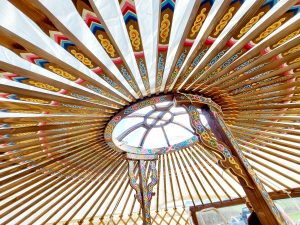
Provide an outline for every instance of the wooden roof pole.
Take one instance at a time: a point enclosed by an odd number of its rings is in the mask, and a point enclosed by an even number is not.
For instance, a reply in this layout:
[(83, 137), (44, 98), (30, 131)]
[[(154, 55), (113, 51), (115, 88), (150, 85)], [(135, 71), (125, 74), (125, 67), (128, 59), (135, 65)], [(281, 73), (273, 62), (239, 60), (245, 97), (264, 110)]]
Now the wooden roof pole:
[[(263, 186), (261, 182), (243, 155), (231, 133), (217, 112), (218, 108), (215, 112), (215, 107), (209, 99), (193, 95), (178, 94), (180, 95), (175, 96), (177, 106), (178, 105), (184, 106), (189, 114), (191, 125), (195, 131), (199, 136), (200, 142), (208, 149), (223, 157), (223, 160), (218, 161), (222, 168), (226, 169), (229, 168), (230, 170), (238, 179), (260, 220), (263, 225), (284, 225), (284, 220)], [(205, 117), (210, 127), (211, 131), (215, 137), (210, 134), (201, 122), (198, 108), (201, 108), (202, 113)]]
[(213, 113), (208, 106), (203, 106), (202, 111), (207, 120), (208, 123), (212, 131), (218, 139), (225, 143), (229, 148), (231, 150), (231, 154), (237, 159), (237, 162), (241, 168), (242, 167), (245, 174), (247, 180), (253, 188), (252, 190), (245, 182), (245, 180), (238, 177), (238, 179), (246, 194), (258, 216), (262, 224), (266, 225), (271, 224), (284, 224), (284, 220), (280, 215), (276, 215), (272, 209), (274, 205), (271, 199), (263, 196), (268, 193), (263, 189), (260, 181), (256, 183), (254, 181), (256, 178), (250, 173), (242, 162), (243, 158), (240, 155), (235, 146), (233, 142), (233, 137), (229, 138), (227, 134), (228, 130), (224, 125), (223, 127), (215, 117)]

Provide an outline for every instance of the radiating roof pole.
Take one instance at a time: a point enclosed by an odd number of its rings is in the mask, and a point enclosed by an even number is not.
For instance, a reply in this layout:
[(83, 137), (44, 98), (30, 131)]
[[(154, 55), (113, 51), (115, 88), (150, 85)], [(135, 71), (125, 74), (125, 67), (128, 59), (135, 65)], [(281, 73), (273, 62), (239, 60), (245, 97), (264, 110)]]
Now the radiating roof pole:
[[(137, 192), (135, 196), (138, 201), (141, 205), (143, 222), (143, 225), (150, 225), (151, 223), (150, 206), (152, 197), (154, 194), (153, 189), (157, 182), (158, 181), (157, 176), (157, 171), (156, 167), (157, 155), (138, 155), (127, 153), (128, 167), (128, 171), (130, 182), (131, 187)], [(148, 177), (146, 173), (146, 161), (149, 161), (149, 170), (148, 174), (151, 173), (150, 177), (151, 181), (148, 184)], [(136, 177), (134, 172), (135, 164), (136, 160), (138, 164), (138, 176)]]
[[(231, 173), (237, 177), (262, 224), (267, 225), (279, 225), (288, 224), (284, 219), (268, 194), (259, 178), (257, 176), (251, 167), (248, 161), (244, 156), (233, 136), (221, 117), (222, 113), (221, 109), (210, 99), (195, 95), (185, 94), (179, 94), (175, 96), (176, 104), (180, 106), (184, 106), (187, 110), (189, 114), (192, 127), (198, 135), (201, 144), (212, 151), (220, 157), (218, 161), (219, 165), (224, 169), (229, 169)], [(210, 127), (212, 134), (205, 128), (200, 119), (200, 115), (197, 109), (200, 108)]]
[(148, 96), (150, 96), (151, 95), (149, 79), (144, 52), (144, 45), (142, 42), (142, 38), (141, 38), (137, 15), (136, 10), (135, 1), (129, 0), (119, 0), (119, 2), (121, 10), (124, 20), (126, 28), (134, 54), (142, 80)]
[(160, 91), (163, 79), (163, 76), (166, 62), (169, 44), (170, 39), (171, 29), (176, 1), (174, 0), (161, 0), (160, 9), (159, 33), (158, 42), (158, 48), (157, 55), (158, 53), (157, 64), (156, 80), (155, 91), (157, 95)]

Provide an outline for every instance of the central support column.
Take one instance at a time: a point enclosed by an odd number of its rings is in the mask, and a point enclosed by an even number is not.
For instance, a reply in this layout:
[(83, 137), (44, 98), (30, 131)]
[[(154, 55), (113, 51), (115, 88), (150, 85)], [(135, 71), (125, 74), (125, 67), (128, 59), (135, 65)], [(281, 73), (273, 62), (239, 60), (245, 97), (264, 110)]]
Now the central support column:
[[(127, 154), (128, 166), (128, 172), (130, 180), (130, 184), (132, 188), (136, 191), (135, 198), (137, 199), (141, 206), (142, 211), (143, 225), (150, 225), (151, 223), (150, 206), (152, 197), (154, 194), (153, 189), (157, 182), (157, 173), (156, 166), (157, 156), (153, 155), (150, 156), (140, 155)], [(138, 163), (137, 170), (138, 173), (136, 177), (135, 172), (135, 166), (136, 162)], [(149, 164), (149, 168), (147, 175), (146, 172), (146, 162), (150, 163)], [(149, 180), (148, 174), (151, 174), (150, 177), (151, 180), (148, 184), (148, 178)]]
[[(184, 106), (189, 113), (191, 125), (199, 137), (200, 143), (207, 149), (212, 151), (219, 157), (218, 164), (224, 169), (228, 169), (232, 174), (236, 176), (238, 180), (245, 192), (259, 218), (260, 222), (264, 225), (282, 225), (287, 224), (268, 194), (260, 180), (251, 167), (248, 161), (244, 156), (237, 143), (221, 117), (221, 109), (212, 101), (210, 99), (194, 95), (180, 94), (175, 97), (177, 106), (178, 105)], [(200, 119), (199, 109), (201, 109), (201, 113), (205, 116), (210, 128), (210, 130), (203, 125)]]

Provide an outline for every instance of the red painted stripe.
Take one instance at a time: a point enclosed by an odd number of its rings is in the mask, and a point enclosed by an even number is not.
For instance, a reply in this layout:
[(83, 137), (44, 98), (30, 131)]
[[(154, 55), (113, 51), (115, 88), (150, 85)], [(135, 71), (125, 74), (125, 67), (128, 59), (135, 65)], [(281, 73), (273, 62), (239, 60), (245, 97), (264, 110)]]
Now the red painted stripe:
[(67, 94), (69, 92), (67, 90), (63, 89), (62, 89), (58, 92), (61, 94)]
[(144, 52), (143, 51), (141, 52), (134, 52), (135, 59), (136, 58), (144, 58)]
[(61, 105), (60, 104), (60, 103), (56, 101), (52, 101), (51, 100), (50, 105), (57, 106)]
[(236, 40), (232, 38), (231, 39), (227, 41), (226, 45), (230, 47), (232, 47), (236, 42)]
[(205, 42), (206, 45), (212, 45), (213, 44), (215, 40), (209, 37), (208, 37)]
[(250, 50), (252, 48), (253, 48), (254, 45), (249, 42), (250, 43), (247, 43), (244, 47), (245, 49)]
[(267, 54), (270, 50), (267, 48), (260, 51), (261, 56), (262, 55), (263, 55)]
[(67, 37), (62, 35), (62, 34), (57, 33), (55, 34), (54, 35), (54, 39), (59, 45), (61, 41), (64, 40), (69, 40)]
[(87, 13), (85, 20), (85, 21), (89, 27), (91, 26), (92, 22), (98, 23), (101, 24), (100, 20), (96, 17), (92, 16), (94, 15), (88, 14)]
[(15, 74), (5, 74), (4, 76), (6, 79), (13, 80), (13, 78), (17, 77), (17, 75)]
[(123, 16), (129, 11), (134, 12), (132, 13), (136, 14), (135, 6), (133, 5), (127, 1), (126, 1), (122, 8), (122, 12)]
[(195, 40), (186, 39), (184, 43), (184, 46), (187, 47), (191, 47), (193, 45), (194, 41)]
[(100, 74), (104, 73), (103, 72), (103, 70), (99, 67), (95, 67), (97, 68), (93, 68), (92, 71), (99, 75)]
[(75, 83), (80, 84), (84, 83), (86, 81), (80, 78), (78, 78), (75, 82)]
[(168, 50), (168, 45), (159, 45), (158, 47), (158, 51), (161, 52), (167, 52)]
[(25, 57), (26, 60), (31, 62), (34, 63), (36, 62), (34, 61), (41, 58), (36, 55), (32, 54), (26, 54)]
[(113, 61), (115, 65), (118, 65), (122, 63), (123, 62), (121, 58), (122, 57), (117, 57), (119, 58), (115, 58), (111, 60)]

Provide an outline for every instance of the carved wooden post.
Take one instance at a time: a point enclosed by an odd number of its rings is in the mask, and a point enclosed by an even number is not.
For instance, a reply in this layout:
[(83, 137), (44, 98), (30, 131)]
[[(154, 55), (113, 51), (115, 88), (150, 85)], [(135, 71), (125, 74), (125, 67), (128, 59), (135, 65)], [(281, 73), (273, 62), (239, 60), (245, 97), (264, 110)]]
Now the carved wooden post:
[[(148, 178), (146, 174), (146, 169), (145, 164), (147, 160), (134, 158), (134, 160), (133, 158), (129, 156), (133, 154), (127, 154), (129, 170), (128, 171), (131, 186), (136, 192), (135, 196), (138, 201), (141, 205), (143, 221), (143, 225), (150, 225), (151, 223), (150, 207), (152, 196), (154, 195), (153, 188), (156, 185), (157, 181), (157, 176), (156, 163), (157, 159), (151, 159), (149, 162), (149, 168), (151, 175), (150, 174), (151, 180), (149, 184), (148, 183)], [(137, 178), (134, 173), (134, 166), (136, 160), (138, 163), (138, 181), (137, 183)], [(144, 156), (140, 156), (141, 158), (146, 157)], [(155, 158), (157, 157), (155, 156), (151, 156)]]
[[(266, 191), (261, 182), (251, 167), (248, 161), (244, 156), (237, 143), (231, 133), (229, 129), (225, 124), (222, 118), (218, 113), (220, 113), (220, 108), (209, 99), (200, 96), (190, 95), (178, 95), (176, 98), (176, 103), (185, 107), (189, 113), (191, 125), (199, 136), (200, 142), (208, 149), (220, 156), (219, 164), (222, 168), (230, 170), (238, 179), (260, 220), (263, 225), (282, 225), (286, 223)], [(200, 119), (200, 114), (197, 109), (201, 109), (202, 113), (205, 117), (210, 127), (211, 132), (203, 125)]]

